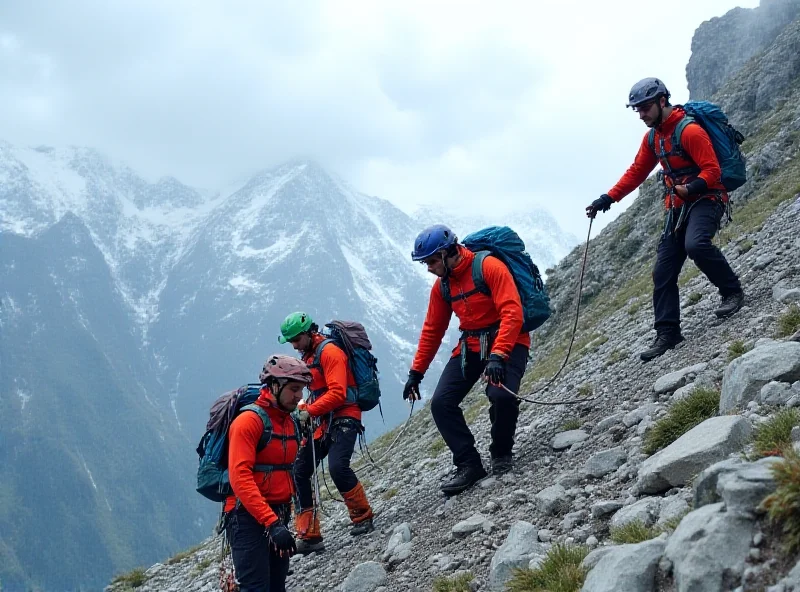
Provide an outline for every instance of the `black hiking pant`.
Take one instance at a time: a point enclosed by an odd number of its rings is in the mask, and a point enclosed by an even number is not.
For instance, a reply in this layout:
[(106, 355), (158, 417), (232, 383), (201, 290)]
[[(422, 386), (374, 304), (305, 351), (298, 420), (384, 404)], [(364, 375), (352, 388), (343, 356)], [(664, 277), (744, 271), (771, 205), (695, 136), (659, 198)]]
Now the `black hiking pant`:
[[(469, 351), (466, 357), (466, 366), (462, 374), (461, 356), (452, 357), (444, 368), (431, 401), (431, 410), (436, 426), (453, 455), (453, 462), (457, 467), (482, 466), (481, 458), (475, 446), (475, 440), (464, 418), (460, 404), (484, 372), (486, 361), (480, 359), (479, 353)], [(488, 385), (486, 391), (490, 404), (491, 438), (490, 453), (493, 458), (511, 455), (519, 410), (519, 401), (511, 394), (498, 386)], [(506, 363), (506, 375), (504, 385), (517, 394), (527, 364), (529, 348), (516, 343)]]
[[(722, 253), (712, 242), (724, 211), (724, 206), (713, 199), (703, 198), (688, 206), (688, 213), (677, 230), (667, 229), (662, 237), (658, 247), (656, 261), (653, 272), (654, 289), (653, 294), (654, 318), (654, 327), (658, 332), (680, 330), (680, 305), (678, 279), (687, 255), (716, 287), (723, 298), (741, 291), (739, 280)], [(679, 210), (673, 209), (673, 218), (678, 218)]]
[[(338, 418), (333, 420), (331, 426), (322, 438), (314, 441), (314, 452), (317, 464), (327, 457), (330, 475), (338, 491), (343, 494), (350, 491), (358, 485), (358, 479), (350, 465), (356, 442), (361, 429), (360, 421), (350, 418)], [(299, 503), (298, 512), (312, 507), (313, 503), (312, 485), (311, 480), (315, 468), (311, 445), (308, 440), (301, 448), (296, 459), (294, 469), (294, 479)]]
[[(230, 544), (236, 577), (240, 592), (286, 592), (285, 583), (290, 564), (290, 557), (282, 557), (270, 547), (268, 538), (265, 534), (265, 527), (261, 524), (240, 504), (226, 516), (226, 535)], [(291, 515), (291, 504), (270, 505), (283, 524), (287, 525)]]

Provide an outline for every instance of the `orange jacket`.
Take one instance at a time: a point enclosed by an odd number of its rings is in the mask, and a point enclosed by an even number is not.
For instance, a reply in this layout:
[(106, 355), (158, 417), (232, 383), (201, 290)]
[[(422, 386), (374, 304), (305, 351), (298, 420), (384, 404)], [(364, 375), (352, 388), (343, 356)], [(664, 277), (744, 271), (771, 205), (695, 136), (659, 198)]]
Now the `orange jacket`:
[(261, 524), (268, 526), (276, 522), (278, 518), (269, 505), (290, 503), (294, 490), (292, 472), (283, 470), (278, 470), (267, 473), (253, 471), (254, 465), (287, 465), (294, 462), (298, 452), (298, 444), (295, 435), (295, 424), (289, 414), (278, 408), (274, 396), (267, 388), (263, 388), (255, 404), (265, 409), (272, 422), (273, 435), (267, 446), (257, 453), (256, 448), (263, 431), (263, 422), (257, 414), (250, 411), (242, 413), (233, 420), (228, 432), (228, 462), (229, 478), (234, 494), (226, 499), (224, 512), (232, 511), (238, 498), (246, 510)]
[[(345, 417), (361, 420), (361, 410), (357, 403), (348, 403), (346, 399), (348, 386), (352, 387), (356, 385), (346, 354), (335, 343), (330, 343), (324, 347), (320, 356), (319, 367), (315, 365), (315, 352), (317, 347), (326, 337), (321, 334), (314, 334), (312, 338), (312, 351), (303, 356), (303, 360), (310, 367), (312, 375), (312, 381), (309, 386), (312, 395), (306, 408), (312, 417), (323, 417), (323, 425), (327, 420), (324, 416), (332, 412), (334, 418)], [(315, 437), (320, 434), (319, 429)]]
[[(699, 124), (691, 123), (684, 128), (680, 139), (681, 147), (691, 160), (673, 156), (667, 159), (671, 168), (675, 170), (693, 166), (699, 167), (701, 172), (696, 176), (703, 179), (712, 193), (697, 197), (715, 196), (719, 191), (723, 200), (727, 201), (728, 196), (721, 182), (721, 170), (709, 136)], [(649, 130), (643, 140), (633, 163), (608, 194), (616, 203), (641, 185), (659, 162), (655, 152), (650, 147), (648, 140)], [(674, 107), (670, 115), (655, 131), (655, 145), (657, 150), (663, 137), (665, 151), (669, 152), (672, 147), (672, 135), (678, 123), (685, 115), (685, 111), (680, 107)], [(665, 197), (665, 207), (679, 207), (685, 202), (670, 190)], [(694, 180), (695, 176), (678, 179), (678, 185)], [(665, 180), (670, 188), (674, 184), (668, 175)]]
[[(518, 291), (510, 271), (499, 259), (489, 256), (484, 259), (482, 268), (485, 280), (492, 296), (476, 293), (465, 299), (453, 300), (450, 305), (444, 300), (441, 290), (441, 281), (437, 280), (432, 287), (426, 316), (421, 333), (417, 350), (411, 369), (424, 374), (435, 356), (449, 325), (452, 313), (456, 314), (460, 322), (459, 330), (476, 330), (489, 327), (499, 322), (500, 326), (491, 348), (491, 353), (496, 353), (507, 359), (516, 343), (530, 348), (530, 334), (522, 331), (524, 317)], [(449, 274), (450, 293), (454, 296), (473, 290), (472, 267), (474, 253), (464, 247), (458, 246), (462, 259)], [(480, 342), (478, 337), (467, 337), (467, 346), (470, 351), (480, 352)], [(461, 350), (460, 340), (452, 352), (452, 356), (458, 355)]]

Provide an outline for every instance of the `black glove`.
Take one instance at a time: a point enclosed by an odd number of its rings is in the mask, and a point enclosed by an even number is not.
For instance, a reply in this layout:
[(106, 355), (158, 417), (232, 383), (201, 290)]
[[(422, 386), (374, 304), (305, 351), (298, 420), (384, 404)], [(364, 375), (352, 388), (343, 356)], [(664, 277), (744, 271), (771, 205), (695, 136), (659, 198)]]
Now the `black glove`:
[(419, 385), (425, 375), (415, 370), (409, 370), (409, 375), (403, 390), (403, 399), (407, 401), (410, 397), (412, 401), (420, 399)]
[(505, 361), (499, 354), (491, 353), (485, 368), (484, 373), (492, 384), (499, 384), (504, 382), (505, 378)]
[(601, 211), (605, 212), (609, 210), (613, 202), (612, 198), (608, 194), (603, 194), (597, 199), (593, 201), (591, 205), (586, 208), (586, 213), (588, 218), (594, 218), (597, 212)]
[(289, 556), (294, 555), (297, 551), (295, 540), (290, 531), (280, 522), (277, 522), (266, 529), (265, 534), (269, 539), (272, 546), (282, 557), (285, 553)]

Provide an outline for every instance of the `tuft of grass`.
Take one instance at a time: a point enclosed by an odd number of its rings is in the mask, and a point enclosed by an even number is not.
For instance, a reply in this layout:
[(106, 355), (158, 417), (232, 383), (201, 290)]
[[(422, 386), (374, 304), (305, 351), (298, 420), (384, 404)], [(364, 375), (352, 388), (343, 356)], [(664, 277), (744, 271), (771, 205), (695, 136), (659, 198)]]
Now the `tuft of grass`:
[(506, 591), (511, 592), (578, 592), (583, 585), (587, 572), (585, 568), (581, 567), (581, 563), (590, 550), (584, 546), (568, 546), (556, 544), (551, 548), (537, 569), (515, 569), (512, 578), (506, 585)]
[(793, 304), (778, 318), (778, 326), (777, 337), (785, 337), (791, 335), (799, 329), (800, 329), (800, 306)]
[(637, 298), (630, 306), (628, 309), (628, 314), (631, 316), (635, 316), (638, 311), (642, 308), (642, 300)]
[(625, 349), (614, 349), (609, 355), (605, 363), (605, 366), (608, 367), (620, 362), (630, 356), (629, 352)]
[(593, 388), (591, 384), (587, 383), (583, 383), (578, 387), (577, 392), (578, 397), (583, 398), (590, 397), (593, 393)]
[(391, 499), (395, 496), (396, 496), (399, 491), (400, 490), (396, 487), (392, 487), (387, 490), (382, 494), (382, 498), (387, 501)]
[(685, 287), (690, 281), (698, 276), (700, 272), (698, 268), (692, 263), (686, 265), (683, 270), (679, 277), (678, 283), (680, 287)]
[(472, 424), (481, 414), (488, 405), (488, 397), (481, 395), (478, 400), (471, 404), (464, 412), (464, 417), (467, 424)]
[(131, 588), (136, 588), (142, 586), (147, 580), (145, 573), (145, 569), (141, 567), (138, 567), (127, 573), (116, 576), (112, 582), (114, 584), (124, 584)]
[(728, 362), (731, 362), (733, 360), (750, 351), (751, 347), (747, 346), (742, 340), (736, 340), (730, 344), (728, 348)]
[(473, 579), (473, 575), (470, 573), (465, 573), (454, 577), (442, 576), (435, 578), (432, 584), (432, 592), (471, 592), (471, 587), (470, 585)]
[(702, 294), (698, 292), (692, 292), (687, 299), (687, 305), (689, 306), (693, 306), (700, 302), (702, 298)]
[(580, 429), (582, 425), (582, 421), (578, 418), (569, 418), (562, 424), (561, 429), (563, 431), (568, 431)]
[(610, 539), (614, 542), (620, 544), (634, 544), (655, 538), (661, 534), (662, 529), (658, 527), (645, 525), (641, 520), (635, 520), (618, 527), (614, 527), (610, 529)]
[(687, 397), (675, 403), (670, 409), (666, 416), (656, 422), (646, 437), (643, 447), (643, 453), (651, 455), (667, 446), (694, 427), (717, 414), (719, 405), (720, 393), (714, 390), (703, 388), (697, 388)]
[(208, 557), (197, 563), (194, 569), (194, 572), (199, 574), (205, 571), (214, 561), (214, 557)]
[(747, 253), (754, 246), (754, 242), (748, 239), (743, 241), (739, 244), (739, 250), (741, 254)]
[(800, 424), (800, 411), (794, 408), (788, 408), (780, 411), (771, 418), (757, 427), (753, 436), (754, 448), (752, 456), (754, 460), (769, 456), (781, 455), (784, 449), (791, 446), (791, 429)]
[(800, 552), (800, 455), (790, 446), (784, 452), (784, 462), (772, 464), (771, 471), (777, 486), (775, 491), (764, 499), (763, 506), (767, 511), (770, 521), (781, 528), (783, 541), (789, 553), (793, 555)]
[(437, 455), (441, 452), (446, 448), (446, 444), (441, 436), (437, 436), (431, 444), (429, 445), (428, 450), (432, 455)]
[(179, 563), (193, 555), (202, 548), (202, 544), (199, 544), (185, 551), (180, 552), (169, 558), (166, 562), (167, 565), (173, 565)]

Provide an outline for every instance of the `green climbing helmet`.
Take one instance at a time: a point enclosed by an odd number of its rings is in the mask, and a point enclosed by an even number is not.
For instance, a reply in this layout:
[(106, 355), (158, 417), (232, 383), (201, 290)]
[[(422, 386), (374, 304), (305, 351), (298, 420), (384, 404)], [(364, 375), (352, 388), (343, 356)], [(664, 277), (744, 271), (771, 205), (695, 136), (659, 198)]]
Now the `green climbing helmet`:
[(310, 316), (302, 312), (295, 312), (288, 315), (281, 324), (281, 334), (278, 339), (279, 343), (284, 344), (310, 329), (313, 322)]

